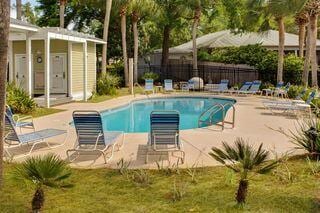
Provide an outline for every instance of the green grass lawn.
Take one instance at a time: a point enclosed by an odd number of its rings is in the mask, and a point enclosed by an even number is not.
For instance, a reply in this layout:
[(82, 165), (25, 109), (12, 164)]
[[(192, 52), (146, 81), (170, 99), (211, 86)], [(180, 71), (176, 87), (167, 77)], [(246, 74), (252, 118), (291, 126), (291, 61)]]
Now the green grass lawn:
[(28, 114), (24, 114), (20, 115), (23, 117), (24, 116), (29, 116), (29, 115), (33, 117), (33, 118), (40, 117), (56, 113), (60, 112), (65, 111), (65, 110), (53, 108), (45, 108), (37, 107), (34, 111)]
[[(235, 205), (234, 197), (237, 186), (237, 176), (223, 167), (217, 167), (205, 168), (196, 170), (196, 182), (194, 182), (186, 170), (182, 170), (168, 174), (164, 171), (147, 171), (151, 181), (150, 186), (142, 186), (133, 181), (131, 177), (135, 171), (131, 171), (126, 175), (122, 175), (116, 170), (105, 169), (89, 170), (82, 170), (74, 169), (70, 181), (75, 187), (68, 189), (45, 189), (46, 198), (43, 212), (160, 212), (296, 212), (320, 212), (319, 203), (320, 183), (319, 176), (312, 174), (310, 168), (304, 159), (290, 161), (284, 166), (279, 167), (276, 171), (267, 175), (255, 175), (249, 185), (249, 193), (246, 206), (241, 209)], [(30, 212), (30, 203), (34, 192), (31, 187), (27, 187), (12, 178), (13, 165), (5, 165), (5, 184), (3, 189), (0, 193), (0, 212)], [(181, 200), (173, 202), (172, 193), (175, 184), (183, 195)]]
[[(117, 90), (117, 94), (113, 96), (107, 95), (96, 95), (91, 98), (86, 102), (88, 103), (97, 103), (112, 99), (113, 98), (129, 95), (129, 89), (127, 88), (121, 88)], [(138, 87), (135, 87), (134, 90), (135, 93), (138, 94), (142, 93), (144, 91)], [(81, 102), (83, 102), (82, 100)]]

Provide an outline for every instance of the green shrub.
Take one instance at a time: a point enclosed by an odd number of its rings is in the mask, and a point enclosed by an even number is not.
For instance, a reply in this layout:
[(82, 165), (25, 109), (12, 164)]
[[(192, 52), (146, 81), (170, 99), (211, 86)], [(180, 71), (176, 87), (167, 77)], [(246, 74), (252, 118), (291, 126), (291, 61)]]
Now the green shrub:
[(120, 77), (116, 75), (108, 73), (104, 74), (100, 74), (102, 75), (98, 77), (97, 82), (96, 90), (98, 95), (116, 95), (117, 93), (117, 89), (120, 84)]
[(29, 96), (25, 90), (19, 87), (12, 83), (8, 83), (6, 86), (6, 101), (13, 111), (15, 113), (27, 114), (35, 110), (36, 106), (36, 105), (35, 101), (31, 98)]
[[(212, 50), (210, 54), (204, 50), (199, 51), (198, 60), (203, 61), (208, 61), (220, 63), (233, 64), (245, 64), (254, 67), (258, 70), (260, 75), (260, 79), (265, 82), (269, 82), (273, 84), (277, 84), (276, 80), (278, 61), (278, 53), (275, 51), (268, 50), (257, 43), (256, 45), (250, 45), (238, 47), (217, 48)], [(292, 54), (290, 54), (284, 57), (284, 81), (289, 82), (293, 84), (301, 84), (302, 77), (303, 63), (302, 59)]]
[(302, 59), (298, 57), (293, 54), (290, 54), (286, 56), (284, 62), (284, 78), (285, 82), (289, 82), (292, 84), (301, 85), (302, 83), (302, 74), (304, 63), (303, 59)]
[(156, 81), (160, 78), (159, 74), (152, 72), (145, 72), (141, 78), (142, 79), (144, 80), (149, 79), (154, 79), (152, 80)]
[(123, 61), (119, 61), (119, 62), (114, 63), (111, 65), (107, 67), (107, 72), (112, 73), (110, 74), (118, 76), (120, 77), (120, 81), (119, 86), (125, 86), (124, 70), (124, 66)]

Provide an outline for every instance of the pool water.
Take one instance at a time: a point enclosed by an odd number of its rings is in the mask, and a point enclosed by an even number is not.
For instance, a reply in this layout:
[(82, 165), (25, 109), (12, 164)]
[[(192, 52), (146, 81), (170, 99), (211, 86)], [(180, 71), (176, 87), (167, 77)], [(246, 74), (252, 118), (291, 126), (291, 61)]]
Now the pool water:
[[(229, 103), (233, 104), (235, 101), (231, 99), (210, 98), (204, 97), (171, 97), (169, 98), (154, 98), (136, 101), (134, 101), (127, 105), (118, 108), (112, 109), (102, 112), (102, 118), (105, 131), (106, 130), (112, 131), (137, 132), (148, 132), (150, 129), (150, 114), (152, 111), (175, 110), (180, 113), (180, 130), (198, 128), (198, 122), (199, 116), (213, 105), (218, 103), (223, 105)], [(213, 120), (216, 122), (221, 121), (223, 112), (221, 111), (214, 116)]]

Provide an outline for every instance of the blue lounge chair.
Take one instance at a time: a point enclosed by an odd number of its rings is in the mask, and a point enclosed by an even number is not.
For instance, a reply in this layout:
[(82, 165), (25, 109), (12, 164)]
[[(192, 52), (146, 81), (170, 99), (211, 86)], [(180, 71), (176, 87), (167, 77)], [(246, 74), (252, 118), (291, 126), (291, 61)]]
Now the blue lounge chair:
[(165, 79), (164, 82), (164, 91), (166, 92), (170, 92), (174, 91), (173, 87), (173, 83), (171, 79)]
[(182, 150), (182, 146), (179, 135), (179, 129), (180, 117), (179, 112), (175, 111), (153, 111), (150, 115), (150, 132), (147, 151), (146, 156), (146, 163), (148, 163), (148, 157), (150, 150), (157, 152), (180, 152), (182, 156), (176, 156), (183, 164), (185, 156), (185, 152)]
[[(106, 164), (113, 156), (115, 146), (117, 146), (118, 150), (124, 145), (124, 136), (123, 132), (117, 131), (104, 131), (103, 127), (102, 120), (100, 113), (96, 111), (73, 111), (73, 118), (74, 124), (76, 131), (77, 136), (77, 140), (74, 148), (66, 151), (69, 160), (70, 162), (70, 152), (79, 154), (81, 153), (96, 152), (100, 152), (103, 156)], [(110, 156), (107, 156), (107, 151), (111, 148), (111, 152)], [(121, 144), (117, 143), (119, 138), (121, 138)]]
[(154, 95), (154, 80), (152, 79), (145, 79), (145, 89), (144, 89), (146, 93), (148, 92), (152, 92)]
[(275, 91), (282, 88), (284, 84), (284, 83), (285, 82), (281, 81), (277, 83), (276, 87), (272, 89), (270, 88), (263, 89), (262, 91), (265, 92), (265, 95), (268, 96), (270, 95), (271, 96), (273, 95)]
[(246, 91), (239, 91), (238, 95), (239, 94), (256, 94), (260, 93), (260, 87), (262, 82), (258, 80), (257, 80), (253, 81), (253, 82), (250, 88)]
[(214, 89), (210, 91), (212, 92), (227, 92), (228, 90), (228, 88), (229, 80), (225, 79), (222, 79), (220, 82), (219, 86), (218, 84), (218, 89)]
[(184, 83), (181, 84), (181, 90), (184, 91), (188, 91), (196, 89), (195, 88), (195, 84), (193, 80), (188, 80), (188, 82)]
[(19, 115), (15, 114), (14, 115), (10, 107), (11, 106), (6, 105), (6, 113), (14, 126), (20, 128), (20, 129), (20, 133), (22, 131), (21, 129), (24, 128), (29, 128), (35, 130), (33, 121), (33, 117), (31, 116), (26, 116), (20, 117)]
[(277, 89), (273, 92), (273, 96), (279, 97), (279, 96), (283, 98), (289, 97), (288, 96), (288, 91), (290, 88), (291, 84), (288, 82), (284, 88), (281, 88)]
[(241, 87), (241, 88), (237, 90), (238, 89), (231, 89), (227, 91), (230, 93), (239, 93), (244, 91), (248, 91), (251, 86), (252, 86), (252, 82), (245, 82)]
[[(42, 143), (46, 143), (49, 148), (55, 148), (64, 145), (65, 142), (68, 134), (66, 130), (54, 129), (45, 129), (29, 133), (21, 134), (17, 134), (14, 123), (13, 122), (11, 118), (6, 113), (5, 118), (5, 124), (6, 134), (4, 138), (5, 143), (9, 146), (5, 147), (5, 151), (11, 159), (13, 156), (9, 151), (9, 149), (16, 147), (21, 147), (25, 145), (29, 145), (32, 144), (32, 145), (28, 153), (22, 156), (23, 157), (31, 154), (31, 153), (36, 145)], [(50, 145), (46, 140), (46, 139), (65, 134), (64, 142), (56, 146), (50, 146)]]

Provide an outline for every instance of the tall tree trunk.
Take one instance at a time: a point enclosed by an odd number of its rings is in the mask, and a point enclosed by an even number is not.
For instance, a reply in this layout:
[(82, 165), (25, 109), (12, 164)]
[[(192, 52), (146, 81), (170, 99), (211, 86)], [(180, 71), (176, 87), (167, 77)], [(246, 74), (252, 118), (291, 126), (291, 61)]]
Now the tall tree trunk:
[(163, 37), (162, 52), (161, 69), (162, 72), (166, 72), (167, 71), (167, 67), (169, 62), (169, 53), (170, 41), (170, 37), (171, 27), (168, 25), (167, 24), (164, 28), (163, 33)]
[(284, 53), (285, 35), (284, 19), (283, 17), (279, 17), (277, 20), (279, 29), (279, 39), (278, 56), (278, 63), (277, 78), (277, 82), (279, 82), (283, 81), (283, 75), (284, 57)]
[(306, 29), (306, 25), (304, 24), (300, 24), (299, 27), (299, 57), (302, 58), (304, 57), (304, 51), (305, 41)]
[(40, 213), (41, 208), (43, 207), (44, 201), (44, 192), (41, 188), (37, 188), (32, 201), (32, 209), (33, 213)]
[(133, 17), (133, 29), (134, 45), (134, 76), (133, 80), (134, 78), (134, 83), (136, 83), (138, 79), (138, 47), (139, 49), (138, 41), (139, 37), (138, 32), (138, 28), (137, 24), (138, 18)]
[(311, 31), (310, 36), (310, 45), (311, 63), (312, 81), (312, 86), (317, 87), (318, 85), (317, 74), (318, 70), (317, 57), (316, 51), (317, 33), (317, 15), (311, 15), (310, 18), (310, 27)]
[(126, 35), (126, 9), (122, 9), (121, 16), (121, 30), (122, 44), (123, 56), (124, 68), (125, 86), (129, 86), (128, 66), (127, 46)]
[(248, 188), (248, 184), (249, 186), (248, 180), (240, 180), (237, 193), (236, 196), (236, 200), (238, 204), (244, 204), (246, 201), (247, 194)]
[(20, 20), (22, 19), (22, 5), (21, 0), (16, 0), (16, 9), (17, 19)]
[(64, 20), (65, 8), (66, 0), (60, 0), (60, 12), (59, 10), (60, 16), (60, 28), (64, 28)]
[(4, 119), (5, 105), (5, 101), (6, 87), (5, 89), (6, 79), (8, 58), (8, 40), (9, 34), (10, 12), (10, 1), (6, 0), (0, 0), (0, 188), (2, 188), (3, 182), (3, 148), (4, 128), (5, 124)]
[(198, 67), (198, 65), (197, 60), (198, 62), (197, 55), (197, 45), (196, 41), (197, 37), (197, 30), (199, 23), (201, 15), (201, 8), (199, 7), (195, 9), (194, 20), (192, 28), (192, 34), (193, 52), (193, 75), (195, 76), (199, 76)]
[(309, 23), (307, 26), (307, 31), (306, 48), (306, 52), (304, 61), (303, 78), (302, 77), (303, 84), (307, 87), (309, 83), (308, 81), (309, 81), (310, 62), (311, 51), (310, 49), (311, 47), (310, 42), (311, 28)]
[(102, 52), (102, 74), (104, 74), (106, 73), (107, 57), (107, 51), (108, 33), (110, 18), (110, 16), (112, 4), (112, 0), (107, 0), (106, 3), (106, 9), (104, 23), (103, 40), (107, 43), (103, 45)]

